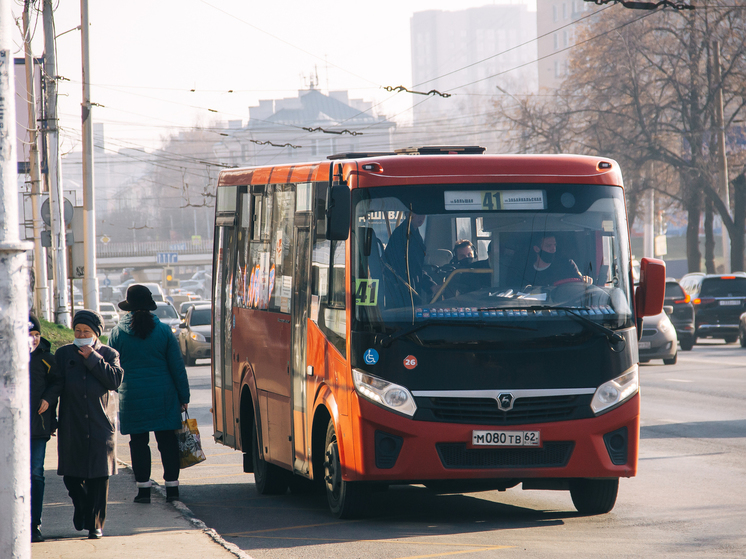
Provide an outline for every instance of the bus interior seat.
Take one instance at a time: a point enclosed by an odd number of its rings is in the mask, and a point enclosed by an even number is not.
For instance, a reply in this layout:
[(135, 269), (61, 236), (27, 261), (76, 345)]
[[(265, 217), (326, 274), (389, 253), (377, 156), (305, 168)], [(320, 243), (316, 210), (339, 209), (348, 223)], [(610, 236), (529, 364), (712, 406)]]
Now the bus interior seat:
[(451, 262), (453, 258), (453, 254), (450, 250), (446, 249), (436, 249), (427, 254), (427, 263), (432, 266), (438, 267), (439, 268)]

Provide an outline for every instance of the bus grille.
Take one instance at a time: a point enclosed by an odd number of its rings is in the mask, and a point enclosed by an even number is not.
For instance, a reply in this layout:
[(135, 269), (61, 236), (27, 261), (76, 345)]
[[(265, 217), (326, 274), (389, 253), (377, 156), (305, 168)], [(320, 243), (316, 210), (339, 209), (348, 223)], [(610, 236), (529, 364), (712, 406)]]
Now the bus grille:
[(440, 422), (497, 425), (513, 425), (518, 424), (552, 422), (588, 418), (593, 416), (590, 404), (593, 395), (567, 395), (563, 396), (529, 397), (516, 398), (512, 410), (504, 412), (498, 409), (496, 400), (492, 398), (430, 397), (416, 397), (418, 409), (415, 419)]
[(542, 448), (504, 448), (468, 449), (464, 443), (441, 443), (436, 445), (442, 463), (445, 468), (485, 469), (496, 468), (521, 468), (562, 467), (566, 465), (570, 458), (575, 443), (569, 442), (545, 442)]

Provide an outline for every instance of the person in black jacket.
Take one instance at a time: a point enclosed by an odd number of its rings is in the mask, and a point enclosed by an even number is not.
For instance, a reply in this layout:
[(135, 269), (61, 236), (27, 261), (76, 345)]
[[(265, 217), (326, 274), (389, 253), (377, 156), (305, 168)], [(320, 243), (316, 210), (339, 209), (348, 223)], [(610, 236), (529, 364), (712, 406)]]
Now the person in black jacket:
[(31, 496), (32, 542), (43, 542), (41, 531), (41, 519), (45, 486), (44, 465), (47, 442), (56, 429), (56, 415), (57, 401), (63, 387), (63, 379), (56, 366), (56, 360), (50, 351), (51, 343), (41, 336), (40, 321), (33, 315), (29, 315), (29, 338), (30, 360), (29, 366), (30, 380), (31, 452)]
[(118, 352), (98, 341), (104, 329), (104, 320), (98, 312), (84, 309), (76, 313), (73, 320), (75, 341), (58, 349), (55, 356), (65, 383), (60, 399), (58, 441), (58, 475), (61, 475), (74, 505), (73, 525), (78, 530), (88, 529), (90, 539), (102, 538), (105, 520), (110, 476), (117, 473), (116, 452), (117, 390), (121, 383), (124, 372), (120, 365)]

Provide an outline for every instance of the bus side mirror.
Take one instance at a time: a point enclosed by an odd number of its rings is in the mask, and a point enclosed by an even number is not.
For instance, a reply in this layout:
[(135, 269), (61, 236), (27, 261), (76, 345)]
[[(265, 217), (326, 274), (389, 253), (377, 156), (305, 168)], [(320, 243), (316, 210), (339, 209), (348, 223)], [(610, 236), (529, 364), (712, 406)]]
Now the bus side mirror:
[(645, 316), (653, 316), (661, 313), (663, 309), (665, 290), (666, 267), (664, 262), (658, 259), (642, 258), (640, 265), (640, 281), (635, 294), (635, 312), (638, 320)]
[(329, 198), (327, 208), (327, 219), (326, 236), (328, 240), (339, 241), (348, 239), (350, 227), (350, 188), (346, 185), (336, 184), (331, 186), (329, 193)]

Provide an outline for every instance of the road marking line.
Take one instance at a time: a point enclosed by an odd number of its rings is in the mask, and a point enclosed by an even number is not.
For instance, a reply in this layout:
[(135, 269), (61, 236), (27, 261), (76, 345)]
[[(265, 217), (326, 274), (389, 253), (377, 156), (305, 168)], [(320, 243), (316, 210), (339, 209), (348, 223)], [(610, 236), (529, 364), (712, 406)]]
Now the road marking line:
[(435, 557), (439, 557), (449, 555), (453, 555), (471, 553), (475, 553), (483, 551), (491, 550), (506, 549), (514, 548), (517, 546), (493, 546), (491, 547), (487, 547), (480, 549), (475, 549), (433, 554), (427, 555), (423, 555), (403, 557), (397, 559), (423, 559)]
[(675, 382), (686, 383), (690, 383), (694, 382), (693, 380), (677, 379), (670, 378), (665, 380), (668, 380), (666, 381)]
[(225, 534), (233, 537), (241, 537), (245, 535), (279, 531), (326, 526), (331, 526), (335, 525), (352, 523), (359, 522), (359, 520), (349, 520), (337, 522), (325, 523), (307, 525), (283, 527), (271, 529), (242, 532), (230, 534)]

